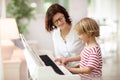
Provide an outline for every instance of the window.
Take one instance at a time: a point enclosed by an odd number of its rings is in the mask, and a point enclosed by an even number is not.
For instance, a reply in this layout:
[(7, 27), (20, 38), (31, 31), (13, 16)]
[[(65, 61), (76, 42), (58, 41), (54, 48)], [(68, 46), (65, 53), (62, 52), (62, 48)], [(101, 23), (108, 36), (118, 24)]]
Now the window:
[(68, 6), (69, 8), (68, 3), (69, 0), (28, 0), (28, 1), (31, 6), (36, 8), (36, 13), (38, 14), (42, 13), (40, 14), (45, 14), (47, 9), (48, 9), (48, 7), (54, 3), (58, 3), (65, 7), (68, 12)]

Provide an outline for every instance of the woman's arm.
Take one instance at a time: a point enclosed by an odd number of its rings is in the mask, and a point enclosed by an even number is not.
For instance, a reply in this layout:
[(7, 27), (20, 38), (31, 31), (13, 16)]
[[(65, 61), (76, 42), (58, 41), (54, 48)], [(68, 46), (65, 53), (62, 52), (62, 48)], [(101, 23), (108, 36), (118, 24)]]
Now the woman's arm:
[(67, 63), (68, 62), (79, 61), (81, 60), (81, 59), (80, 55), (75, 56), (66, 58)]
[(66, 58), (64, 57), (58, 58), (53, 61), (57, 62), (60, 62), (61, 65), (65, 65), (69, 62), (78, 61), (80, 61), (80, 55), (75, 56)]

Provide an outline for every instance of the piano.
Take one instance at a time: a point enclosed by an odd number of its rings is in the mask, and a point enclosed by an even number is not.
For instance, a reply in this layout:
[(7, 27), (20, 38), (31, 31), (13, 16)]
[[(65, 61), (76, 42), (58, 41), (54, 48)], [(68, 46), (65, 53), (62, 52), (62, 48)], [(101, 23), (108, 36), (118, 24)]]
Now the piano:
[(24, 46), (24, 54), (27, 64), (28, 69), (31, 77), (32, 79), (33, 80), (80, 80), (80, 76), (77, 74), (73, 74), (70, 72), (63, 66), (58, 65), (53, 61), (54, 59), (53, 55), (48, 53), (49, 54), (47, 54), (43, 52), (38, 52), (36, 49), (32, 48), (26, 40), (24, 36), (22, 35), (20, 35), (22, 42)]

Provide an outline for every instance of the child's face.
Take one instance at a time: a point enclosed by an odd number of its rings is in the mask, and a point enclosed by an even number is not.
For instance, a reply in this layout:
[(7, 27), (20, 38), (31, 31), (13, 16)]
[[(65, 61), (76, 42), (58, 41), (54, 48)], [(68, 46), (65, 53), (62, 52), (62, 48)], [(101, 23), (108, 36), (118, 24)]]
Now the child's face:
[(79, 38), (84, 42), (86, 43), (86, 41), (87, 43), (89, 38), (87, 34), (83, 33), (84, 34), (79, 34)]

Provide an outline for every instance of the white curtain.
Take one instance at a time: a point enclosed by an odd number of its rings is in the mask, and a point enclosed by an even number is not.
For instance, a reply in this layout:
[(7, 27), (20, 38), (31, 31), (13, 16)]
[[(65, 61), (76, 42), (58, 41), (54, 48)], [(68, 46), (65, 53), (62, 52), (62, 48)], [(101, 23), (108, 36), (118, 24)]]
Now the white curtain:
[[(1, 50), (1, 46), (0, 48), (0, 80), (3, 80), (3, 70), (2, 61)], [(1, 45), (1, 41), (0, 44)]]
[[(0, 0), (0, 2), (1, 4), (0, 4), (0, 7), (1, 9), (0, 9), (1, 11), (0, 12), (1, 16), (0, 16), (1, 18), (5, 18), (6, 17), (6, 5), (5, 5), (5, 0)], [(2, 52), (1, 52), (1, 39), (0, 39), (0, 80), (4, 80), (4, 77), (3, 77)], [(1, 31), (0, 32), (1, 32)], [(0, 33), (1, 34), (1, 33)]]

